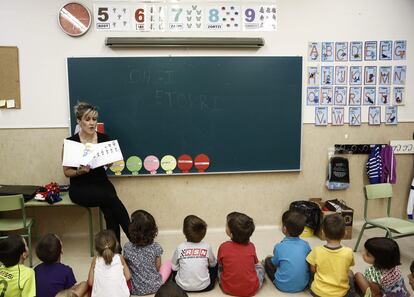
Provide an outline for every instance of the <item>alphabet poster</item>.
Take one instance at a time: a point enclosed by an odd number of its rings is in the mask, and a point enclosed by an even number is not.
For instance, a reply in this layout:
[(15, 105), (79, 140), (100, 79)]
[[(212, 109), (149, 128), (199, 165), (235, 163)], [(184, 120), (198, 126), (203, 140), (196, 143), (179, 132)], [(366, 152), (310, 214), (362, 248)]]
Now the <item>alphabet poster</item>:
[[(315, 125), (321, 126), (332, 125), (343, 125), (343, 120), (348, 122), (349, 126), (358, 126), (367, 119), (370, 125), (378, 125), (382, 122), (392, 126), (398, 123), (397, 106), (404, 106), (406, 98), (405, 88), (407, 73), (407, 65), (403, 64), (406, 59), (407, 40), (368, 40), (364, 41), (354, 40), (352, 41), (311, 41), (307, 43), (307, 52), (308, 58), (306, 70), (306, 106), (314, 106), (315, 116)], [(389, 116), (384, 118), (384, 114)]]

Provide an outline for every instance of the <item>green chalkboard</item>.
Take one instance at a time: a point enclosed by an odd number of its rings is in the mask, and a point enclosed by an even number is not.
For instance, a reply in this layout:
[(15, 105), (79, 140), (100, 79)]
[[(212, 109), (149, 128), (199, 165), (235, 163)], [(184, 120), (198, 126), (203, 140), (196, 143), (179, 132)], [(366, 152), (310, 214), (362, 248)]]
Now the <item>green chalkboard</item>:
[[(111, 138), (119, 141), (125, 161), (131, 156), (139, 156), (142, 160), (149, 155), (155, 155), (160, 159), (165, 155), (172, 155), (177, 158), (184, 153), (194, 157), (202, 153), (210, 157), (210, 167), (205, 171), (210, 173), (273, 171), (300, 171), (301, 147), (302, 57), (251, 57), (200, 56), (198, 57), (116, 57), (94, 58), (67, 58), (70, 105), (71, 109), (78, 101), (86, 101), (99, 107), (99, 121), (104, 123), (106, 132)], [(71, 126), (73, 132), (76, 122), (72, 111), (71, 116)], [(140, 174), (149, 173), (142, 167)], [(122, 175), (131, 174), (125, 168)], [(182, 172), (177, 167), (173, 173)], [(193, 166), (191, 172), (198, 172)], [(158, 173), (164, 172), (160, 167)]]

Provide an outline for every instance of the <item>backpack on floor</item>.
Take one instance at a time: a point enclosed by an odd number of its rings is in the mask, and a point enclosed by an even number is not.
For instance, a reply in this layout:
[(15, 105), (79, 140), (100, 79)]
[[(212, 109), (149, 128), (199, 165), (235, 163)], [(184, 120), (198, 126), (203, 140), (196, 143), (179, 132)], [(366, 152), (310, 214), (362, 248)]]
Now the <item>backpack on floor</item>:
[(302, 200), (300, 201), (295, 201), (291, 203), (289, 209), (297, 211), (305, 215), (306, 219), (306, 226), (316, 231), (319, 227), (321, 212), (320, 208), (318, 204), (310, 201)]

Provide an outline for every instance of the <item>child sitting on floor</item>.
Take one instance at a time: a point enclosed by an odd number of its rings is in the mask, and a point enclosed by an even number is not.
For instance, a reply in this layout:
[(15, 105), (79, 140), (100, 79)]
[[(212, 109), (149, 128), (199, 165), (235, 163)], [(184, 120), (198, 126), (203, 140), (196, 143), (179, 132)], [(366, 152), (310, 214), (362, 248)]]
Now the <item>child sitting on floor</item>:
[(160, 244), (153, 241), (159, 232), (153, 216), (145, 210), (136, 210), (131, 216), (131, 223), (129, 227), (130, 242), (127, 242), (124, 246), (124, 256), (131, 270), (132, 276), (132, 294), (137, 295), (144, 295), (156, 293), (160, 287), (169, 277), (171, 273), (171, 261), (167, 261), (165, 264), (161, 265), (161, 257), (163, 250)]
[(33, 269), (25, 266), (24, 262), (28, 255), (28, 251), (26, 243), (22, 236), (13, 234), (4, 239), (0, 239), (0, 282), (2, 285), (2, 291), (0, 291), (0, 295), (3, 297), (32, 297), (36, 296), (36, 292), (35, 273)]
[(187, 240), (187, 241), (180, 244), (176, 249), (172, 258), (172, 266), (175, 276), (174, 280), (181, 288), (187, 291), (195, 291), (200, 292), (212, 290), (215, 284), (217, 276), (217, 261), (212, 249), (208, 243), (202, 241), (206, 233), (207, 225), (202, 219), (194, 215), (189, 215), (184, 219), (183, 226), (183, 232)]
[(87, 292), (88, 288), (86, 281), (76, 284), (76, 280), (72, 268), (60, 262), (62, 251), (62, 244), (60, 239), (54, 234), (45, 234), (40, 240), (36, 248), (36, 256), (43, 262), (35, 267), (36, 283), (36, 292), (37, 296), (46, 297), (55, 297), (57, 293), (67, 289), (71, 291), (77, 296), (82, 296)]
[(220, 285), (224, 293), (236, 296), (254, 296), (263, 283), (265, 271), (263, 267), (258, 260), (254, 244), (249, 240), (255, 229), (255, 226), (252, 218), (242, 213), (237, 212), (233, 212), (227, 215), (226, 233), (231, 239), (231, 241), (227, 241), (221, 244), (218, 251), (219, 275), (219, 279)]
[(298, 292), (302, 291), (308, 286), (310, 275), (308, 265), (306, 261), (306, 257), (311, 250), (309, 244), (298, 236), (303, 232), (307, 218), (302, 213), (292, 210), (287, 210), (282, 217), (282, 232), (286, 237), (279, 243), (275, 245), (272, 257), (268, 256), (265, 260), (265, 270), (267, 275), (278, 289), (284, 292)]
[(117, 253), (118, 245), (114, 232), (111, 230), (103, 230), (96, 235), (95, 240), (95, 248), (98, 255), (93, 258), (89, 272), (88, 283), (92, 288), (91, 297), (130, 297), (130, 292), (126, 282), (131, 278), (131, 274), (123, 256)]
[(366, 269), (364, 274), (358, 272), (355, 275), (355, 281), (361, 291), (367, 296), (394, 296), (405, 297), (410, 295), (406, 289), (403, 276), (399, 267), (400, 263), (400, 253), (398, 243), (392, 239), (383, 237), (375, 237), (367, 240), (364, 245), (365, 249), (363, 253), (364, 262), (373, 265)]
[(314, 247), (312, 251), (308, 255), (306, 259), (310, 266), (310, 271), (314, 274), (314, 278), (311, 284), (310, 291), (313, 296), (334, 297), (353, 296), (353, 288), (351, 291), (350, 281), (353, 282), (353, 277), (349, 267), (354, 266), (354, 260), (352, 248), (341, 246), (341, 240), (345, 234), (345, 223), (341, 214), (332, 214), (325, 217), (322, 227), (327, 241), (326, 245)]

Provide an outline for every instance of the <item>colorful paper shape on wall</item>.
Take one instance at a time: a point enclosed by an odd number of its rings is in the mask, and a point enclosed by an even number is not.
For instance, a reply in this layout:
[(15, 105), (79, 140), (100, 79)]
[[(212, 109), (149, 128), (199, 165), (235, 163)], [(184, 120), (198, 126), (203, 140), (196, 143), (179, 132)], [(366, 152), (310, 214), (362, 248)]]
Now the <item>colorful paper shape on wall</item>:
[(204, 154), (200, 154), (196, 156), (194, 160), (194, 166), (197, 168), (198, 172), (204, 172), (210, 165), (210, 160), (208, 156)]
[(152, 155), (148, 155), (144, 160), (144, 168), (151, 174), (156, 174), (158, 169), (160, 165), (159, 159), (156, 156)]
[(177, 167), (184, 173), (188, 173), (192, 167), (193, 165), (193, 160), (191, 156), (187, 154), (184, 154), (179, 157), (177, 162), (178, 166)]
[(161, 160), (161, 168), (168, 174), (172, 174), (174, 169), (176, 168), (177, 162), (175, 158), (171, 155), (165, 155)]
[(112, 166), (110, 166), (110, 170), (116, 175), (121, 175), (122, 171), (125, 167), (125, 162), (122, 160), (118, 161), (117, 161), (113, 163), (112, 162)]
[(133, 174), (131, 175), (138, 175), (138, 174), (142, 167), (143, 166), (142, 161), (138, 156), (132, 156), (127, 159), (126, 164), (127, 169)]

